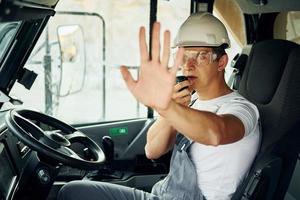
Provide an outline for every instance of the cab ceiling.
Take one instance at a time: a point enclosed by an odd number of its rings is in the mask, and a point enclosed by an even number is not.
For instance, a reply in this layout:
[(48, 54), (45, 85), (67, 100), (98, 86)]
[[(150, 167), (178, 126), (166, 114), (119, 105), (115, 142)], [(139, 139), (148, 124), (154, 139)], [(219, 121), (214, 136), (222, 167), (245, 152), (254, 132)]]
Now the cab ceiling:
[(287, 11), (299, 11), (300, 9), (300, 0), (263, 0), (267, 3), (264, 5), (259, 5), (259, 3), (254, 3), (256, 2), (260, 2), (260, 0), (236, 0), (240, 7), (243, 12), (243, 13), (247, 14), (266, 13), (278, 12)]

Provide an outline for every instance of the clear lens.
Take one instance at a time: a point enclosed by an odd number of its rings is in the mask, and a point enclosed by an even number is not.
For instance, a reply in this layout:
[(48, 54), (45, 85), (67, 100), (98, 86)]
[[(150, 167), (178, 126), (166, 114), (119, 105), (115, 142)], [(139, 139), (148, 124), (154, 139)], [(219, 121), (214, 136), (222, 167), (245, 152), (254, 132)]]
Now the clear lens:
[[(200, 51), (190, 50), (186, 50), (184, 53), (183, 58), (183, 62), (179, 70), (181, 70), (183, 66), (185, 66), (188, 62), (191, 63), (196, 62), (197, 65), (201, 65), (199, 64), (205, 65), (209, 64), (215, 61), (217, 56), (215, 53), (208, 51)], [(170, 67), (171, 65), (172, 67), (175, 62), (176, 57), (177, 53), (177, 50), (171, 52), (172, 56), (173, 59), (169, 59), (171, 60), (171, 64), (169, 63)]]
[(196, 62), (199, 66), (199, 64), (203, 64), (206, 65), (214, 61), (213, 56), (215, 54), (209, 51), (185, 51), (184, 54), (183, 61), (184, 65), (188, 63), (189, 62)]

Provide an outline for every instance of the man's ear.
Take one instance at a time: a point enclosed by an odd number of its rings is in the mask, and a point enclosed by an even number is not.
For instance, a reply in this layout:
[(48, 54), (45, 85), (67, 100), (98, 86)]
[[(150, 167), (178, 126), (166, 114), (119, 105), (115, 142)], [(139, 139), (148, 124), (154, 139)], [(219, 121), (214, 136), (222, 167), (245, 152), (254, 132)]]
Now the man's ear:
[(223, 55), (222, 55), (218, 61), (218, 71), (222, 71), (225, 70), (226, 65), (227, 67), (228, 60), (228, 56), (229, 55), (225, 54)]

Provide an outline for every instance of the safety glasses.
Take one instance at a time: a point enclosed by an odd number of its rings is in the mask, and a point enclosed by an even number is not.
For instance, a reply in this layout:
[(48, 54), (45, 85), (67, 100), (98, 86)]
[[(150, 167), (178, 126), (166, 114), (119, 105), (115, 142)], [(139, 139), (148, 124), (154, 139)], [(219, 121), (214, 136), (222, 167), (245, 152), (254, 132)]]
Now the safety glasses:
[(215, 61), (217, 57), (218, 56), (214, 53), (209, 51), (199, 51), (191, 50), (187, 50), (184, 52), (183, 61), (183, 65), (185, 65), (189, 62), (195, 62), (199, 65), (202, 64), (206, 65), (211, 63)]

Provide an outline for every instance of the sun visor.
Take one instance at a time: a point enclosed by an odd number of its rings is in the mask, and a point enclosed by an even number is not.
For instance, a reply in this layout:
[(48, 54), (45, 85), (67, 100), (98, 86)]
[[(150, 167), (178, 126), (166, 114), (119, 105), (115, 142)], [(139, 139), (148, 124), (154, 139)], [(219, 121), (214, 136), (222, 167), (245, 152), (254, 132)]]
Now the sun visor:
[(7, 1), (0, 0), (0, 2), (7, 3), (9, 2), (14, 3), (20, 3), (24, 5), (25, 4), (37, 5), (45, 7), (49, 7), (54, 8), (56, 4), (57, 4), (59, 0), (5, 0)]
[(53, 8), (58, 2), (58, 0), (22, 0), (22, 2), (32, 3), (38, 5), (44, 6), (51, 7)]
[[(11, 0), (9, 1), (0, 1), (0, 22), (20, 21), (27, 20), (38, 19), (43, 18), (47, 16), (53, 16), (55, 13), (54, 9), (55, 3), (57, 0), (54, 2), (46, 1), (48, 2), (47, 6), (46, 4), (38, 4), (32, 1), (15, 1)], [(52, 7), (52, 3), (53, 5), (54, 3), (53, 8)]]

